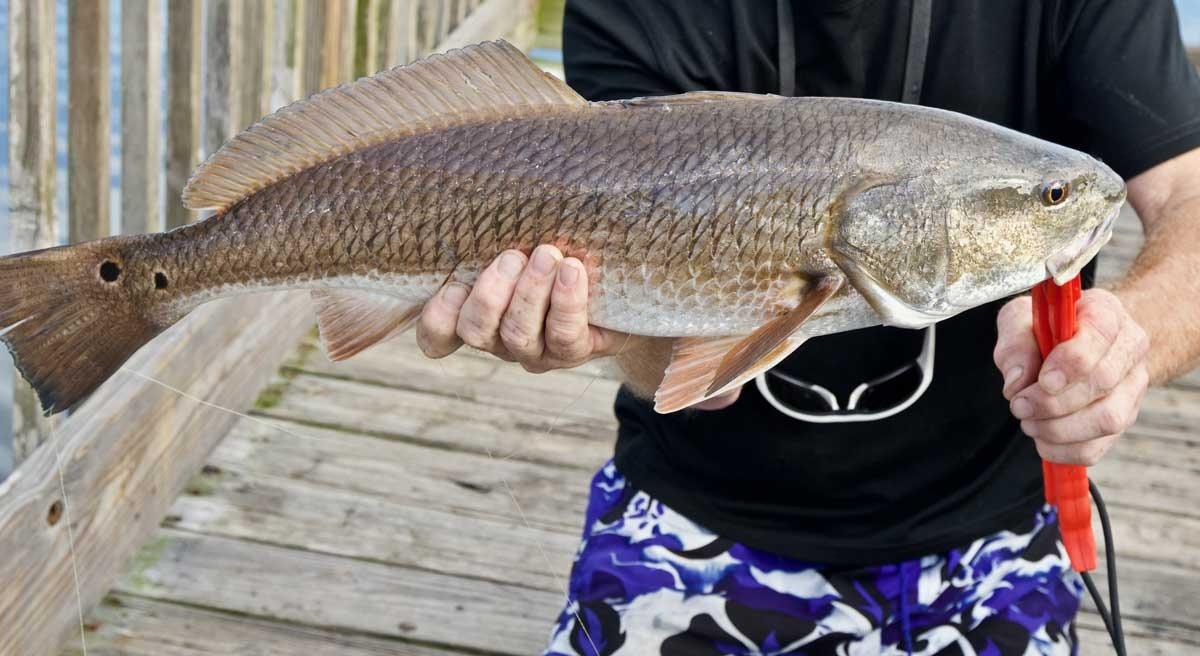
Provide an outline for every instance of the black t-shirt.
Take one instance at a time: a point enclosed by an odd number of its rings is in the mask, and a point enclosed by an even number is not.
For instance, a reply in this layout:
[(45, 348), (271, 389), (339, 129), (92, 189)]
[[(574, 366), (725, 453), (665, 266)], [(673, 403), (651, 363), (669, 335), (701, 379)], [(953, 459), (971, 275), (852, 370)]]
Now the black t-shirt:
[[(999, 302), (963, 313), (938, 325), (933, 384), (914, 406), (892, 418), (868, 423), (818, 424), (792, 420), (770, 407), (751, 384), (728, 410), (657, 415), (648, 403), (623, 390), (615, 405), (620, 424), (615, 463), (633, 483), (710, 529), (750, 545), (804, 560), (861, 564), (892, 561), (945, 550), (1026, 520), (1042, 502), (1041, 469), (1033, 442), (1022, 435), (1001, 393), (1002, 379), (992, 362)], [(934, 7), (921, 103), (969, 114), (1095, 154), (1127, 178), (1200, 145), (1200, 79), (1187, 61), (1172, 1), (1084, 0), (937, 0)], [(777, 3), (763, 0), (568, 0), (563, 35), (567, 81), (587, 99), (602, 100), (706, 90), (779, 92)], [(891, 0), (793, 1), (797, 95), (900, 99), (908, 36), (910, 3)], [(779, 366), (783, 370), (842, 392), (912, 359), (920, 349), (920, 332), (881, 327), (812, 339)]]

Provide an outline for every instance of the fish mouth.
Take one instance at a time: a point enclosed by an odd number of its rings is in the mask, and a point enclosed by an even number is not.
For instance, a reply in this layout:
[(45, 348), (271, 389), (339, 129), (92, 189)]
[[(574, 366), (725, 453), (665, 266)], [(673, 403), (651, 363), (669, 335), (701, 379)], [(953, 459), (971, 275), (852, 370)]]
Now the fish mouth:
[(1045, 265), (1047, 276), (1054, 279), (1055, 283), (1061, 286), (1079, 274), (1082, 269), (1111, 238), (1113, 227), (1121, 209), (1118, 205), (1108, 216), (1088, 233), (1079, 236), (1061, 250), (1047, 258)]

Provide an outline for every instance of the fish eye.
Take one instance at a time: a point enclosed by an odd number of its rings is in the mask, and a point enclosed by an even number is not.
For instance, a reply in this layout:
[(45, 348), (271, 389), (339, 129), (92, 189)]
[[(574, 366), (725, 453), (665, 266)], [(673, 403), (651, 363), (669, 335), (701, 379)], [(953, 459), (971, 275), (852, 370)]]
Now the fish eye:
[(1043, 204), (1047, 206), (1053, 206), (1058, 205), (1066, 201), (1069, 196), (1070, 190), (1070, 184), (1062, 180), (1055, 180), (1044, 185), (1041, 194)]

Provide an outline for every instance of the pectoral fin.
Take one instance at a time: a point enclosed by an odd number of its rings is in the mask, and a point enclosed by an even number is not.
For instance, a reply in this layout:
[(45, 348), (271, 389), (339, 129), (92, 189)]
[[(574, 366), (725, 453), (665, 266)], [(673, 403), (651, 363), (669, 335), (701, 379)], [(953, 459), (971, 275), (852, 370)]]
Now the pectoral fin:
[(838, 276), (827, 276), (819, 280), (807, 290), (800, 303), (786, 313), (764, 324), (748, 336), (708, 338), (682, 338), (677, 340), (670, 363), (655, 396), (656, 412), (667, 413), (691, 406), (741, 384), (778, 363), (802, 344), (805, 338), (797, 332), (807, 319), (840, 288), (844, 278)]
[(398, 335), (411, 326), (420, 315), (424, 304), (407, 302), (387, 295), (355, 290), (316, 290), (311, 293), (316, 306), (321, 339), (329, 358), (334, 361), (345, 360), (378, 343)]

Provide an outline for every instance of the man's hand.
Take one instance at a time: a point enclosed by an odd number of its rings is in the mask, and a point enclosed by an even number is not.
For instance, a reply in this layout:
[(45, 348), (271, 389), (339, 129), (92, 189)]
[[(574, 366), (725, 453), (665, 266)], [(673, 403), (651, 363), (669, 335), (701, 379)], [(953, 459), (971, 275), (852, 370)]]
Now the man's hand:
[(466, 344), (509, 361), (518, 362), (527, 370), (536, 373), (577, 366), (595, 358), (613, 354), (622, 347), (628, 335), (588, 325), (588, 281), (585, 266), (577, 258), (565, 258), (555, 246), (543, 245), (534, 250), (530, 259), (517, 250), (506, 250), (484, 270), (472, 287), (454, 282), (447, 284), (427, 303), (417, 324), (417, 341), (423, 352), (431, 358), (445, 357)]
[(999, 339), (993, 357), (1004, 378), (1004, 394), (1023, 431), (1035, 440), (1040, 455), (1047, 461), (1070, 464), (1095, 465), (1123, 432), (1133, 424), (1149, 381), (1146, 364), (1149, 342), (1146, 332), (1136, 323), (1116, 296), (1106, 290), (1087, 289), (1078, 303), (1078, 331), (1073, 338), (1056, 346), (1043, 363), (1032, 327), (1032, 300), (1027, 296), (1015, 299), (1003, 307), (998, 318)]

